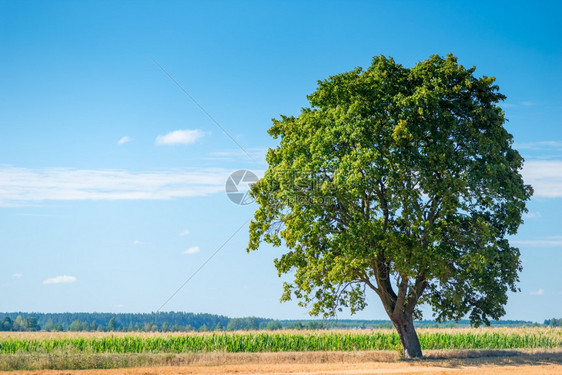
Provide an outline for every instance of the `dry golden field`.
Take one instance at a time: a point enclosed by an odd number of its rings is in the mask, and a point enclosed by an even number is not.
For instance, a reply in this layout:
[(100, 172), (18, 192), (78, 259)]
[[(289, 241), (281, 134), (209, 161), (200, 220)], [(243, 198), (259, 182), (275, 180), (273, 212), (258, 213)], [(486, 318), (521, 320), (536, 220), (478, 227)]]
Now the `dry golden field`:
[(211, 353), (195, 355), (180, 355), (170, 359), (170, 366), (127, 368), (103, 370), (52, 370), (0, 372), (7, 375), (68, 375), (72, 374), (81, 375), (167, 375), (212, 374), (221, 375), (228, 374), (309, 375), (332, 374), (442, 374), (475, 375), (491, 374), (495, 375), (544, 374), (562, 374), (562, 349), (548, 350), (488, 351), (427, 351), (425, 360), (407, 361), (400, 360), (398, 354), (393, 352), (354, 352), (350, 353), (334, 352), (278, 353)]

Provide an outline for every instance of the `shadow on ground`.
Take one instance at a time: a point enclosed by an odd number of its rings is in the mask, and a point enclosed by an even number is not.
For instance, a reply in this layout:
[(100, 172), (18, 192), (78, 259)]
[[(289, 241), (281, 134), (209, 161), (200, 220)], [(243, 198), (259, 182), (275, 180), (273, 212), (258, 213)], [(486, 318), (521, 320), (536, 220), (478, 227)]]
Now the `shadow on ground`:
[(541, 350), (473, 350), (425, 351), (425, 359), (417, 360), (406, 360), (409, 362), (415, 362), (420, 365), (426, 363), (431, 366), (437, 364), (447, 367), (460, 367), (486, 365), (506, 366), (529, 365), (562, 365), (562, 348), (557, 349)]

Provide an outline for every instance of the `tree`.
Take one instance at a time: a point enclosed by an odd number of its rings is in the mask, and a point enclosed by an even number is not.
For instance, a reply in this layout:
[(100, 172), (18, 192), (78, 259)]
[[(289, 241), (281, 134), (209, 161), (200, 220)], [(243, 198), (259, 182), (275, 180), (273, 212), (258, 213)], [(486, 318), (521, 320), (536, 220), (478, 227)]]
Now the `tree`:
[(267, 153), (268, 168), (263, 178), (253, 186), (251, 193), (259, 205), (251, 222), (248, 251), (258, 249), (262, 241), (277, 246), (285, 245), (289, 250), (274, 262), (279, 275), (294, 271), (294, 280), (284, 284), (283, 300), (300, 299), (300, 305), (311, 306), (311, 315), (333, 316), (345, 306), (353, 313), (364, 308), (366, 287), (373, 290), (380, 298), (387, 314), (399, 334), (405, 357), (421, 357), (422, 353), (412, 321), (420, 315), (419, 304), (430, 304), (438, 321), (460, 319), (468, 314), (473, 325), (485, 324), (505, 314), (508, 290), (515, 291), (521, 268), (518, 249), (510, 246), (507, 237), (516, 233), (532, 191), (519, 174), (524, 159), (512, 147), (513, 139), (504, 127), (504, 113), (497, 103), (505, 99), (491, 77), (474, 77), (475, 67), (465, 69), (452, 54), (445, 58), (435, 55), (408, 69), (383, 56), (375, 57), (367, 70), (357, 69), (319, 81), (317, 90), (309, 96), (310, 107), (303, 109), (298, 117), (286, 116), (274, 120), (268, 133), (281, 143)]
[(200, 332), (208, 332), (209, 330), (209, 329), (206, 324), (204, 324), (202, 325), (198, 328), (199, 333)]
[(49, 331), (50, 332), (55, 330), (55, 326), (53, 322), (52, 318), (49, 318), (47, 322), (45, 323), (44, 327), (45, 331)]
[(269, 330), (279, 330), (283, 328), (278, 320), (274, 320), (272, 321), (267, 322), (266, 329)]
[(544, 321), (544, 325), (552, 327), (557, 327), (562, 326), (562, 319), (551, 318), (553, 319), (546, 320)]
[(14, 321), (13, 324), (13, 330), (16, 331), (24, 331), (25, 329), (25, 323), (21, 315), (18, 315)]
[(88, 326), (88, 324), (78, 319), (76, 319), (68, 326), (67, 330), (70, 331), (82, 331), (87, 330)]
[(13, 328), (13, 323), (11, 319), (7, 316), (5, 316), (0, 327), (0, 331), (12, 331), (14, 327)]
[(107, 325), (107, 330), (110, 331), (116, 331), (117, 327), (117, 325), (115, 317), (111, 317)]
[(25, 329), (28, 331), (38, 331), (40, 330), (40, 326), (39, 325), (36, 317), (27, 317), (25, 320)]

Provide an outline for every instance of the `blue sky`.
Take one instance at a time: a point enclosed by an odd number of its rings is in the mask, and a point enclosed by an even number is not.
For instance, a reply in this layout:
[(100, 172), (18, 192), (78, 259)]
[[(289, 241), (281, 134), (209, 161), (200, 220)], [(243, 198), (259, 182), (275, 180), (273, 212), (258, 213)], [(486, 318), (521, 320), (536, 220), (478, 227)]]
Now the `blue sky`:
[[(494, 76), (506, 98), (507, 127), (526, 161), (523, 175), (536, 189), (524, 224), (512, 241), (521, 247), (524, 269), (521, 274), (520, 293), (510, 294), (505, 318), (540, 321), (562, 315), (562, 162), (562, 30), (557, 24), (562, 7), (556, 3), (488, 2), (285, 2), (273, 5), (264, 2), (82, 1), (0, 1), (0, 311), (87, 311), (148, 312), (157, 310), (238, 228), (243, 227), (162, 309), (242, 316), (252, 315), (275, 318), (307, 318), (307, 311), (293, 303), (279, 303), (283, 279), (278, 278), (272, 260), (284, 251), (267, 247), (247, 255), (247, 221), (256, 207), (233, 205), (224, 192), (225, 179), (236, 169), (250, 169), (258, 174), (266, 168), (263, 152), (276, 144), (266, 133), (274, 116), (297, 114), (319, 79), (369, 64), (374, 55), (386, 55), (409, 67), (433, 54), (454, 53), (465, 66), (477, 65), (476, 75)], [(355, 316), (362, 319), (385, 319), (385, 313), (376, 297), (369, 294), (367, 309)], [(153, 60), (159, 63), (230, 135), (234, 142), (173, 83)], [(249, 160), (237, 143), (253, 156)]]

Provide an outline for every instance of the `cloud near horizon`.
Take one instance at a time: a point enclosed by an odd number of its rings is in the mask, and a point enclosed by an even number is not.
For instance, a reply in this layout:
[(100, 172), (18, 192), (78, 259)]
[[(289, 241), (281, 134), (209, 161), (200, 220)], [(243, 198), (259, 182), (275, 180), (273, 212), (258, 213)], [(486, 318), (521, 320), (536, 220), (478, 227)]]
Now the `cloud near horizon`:
[(204, 134), (201, 130), (195, 129), (193, 130), (187, 129), (183, 130), (176, 130), (168, 133), (164, 135), (158, 135), (155, 141), (156, 145), (163, 145), (186, 144), (191, 144), (196, 142), (196, 141), (204, 136)]
[(534, 193), (533, 197), (552, 198), (562, 198), (562, 160), (533, 160), (525, 162), (522, 172), (525, 184), (529, 184), (534, 188)]
[(191, 169), (150, 172), (132, 172), (121, 170), (86, 170), (67, 168), (52, 168), (36, 169), (9, 167), (0, 167), (0, 206), (14, 206), (49, 200), (65, 201), (74, 200), (161, 200), (208, 195), (223, 191), (225, 182), (231, 171), (224, 169), (203, 169), (199, 170)]
[(77, 279), (77, 278), (73, 276), (63, 275), (61, 276), (57, 276), (53, 278), (49, 278), (43, 281), (43, 284), (51, 284), (70, 283), (74, 283)]

